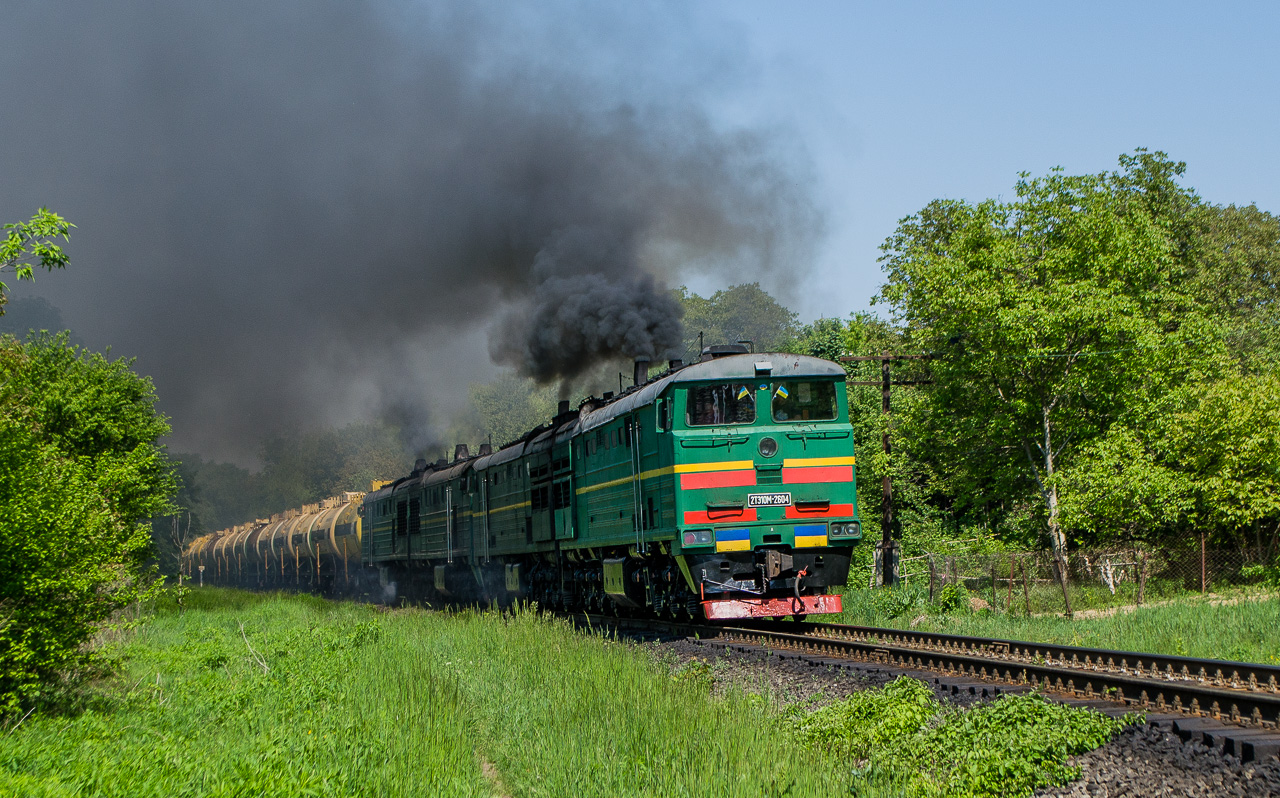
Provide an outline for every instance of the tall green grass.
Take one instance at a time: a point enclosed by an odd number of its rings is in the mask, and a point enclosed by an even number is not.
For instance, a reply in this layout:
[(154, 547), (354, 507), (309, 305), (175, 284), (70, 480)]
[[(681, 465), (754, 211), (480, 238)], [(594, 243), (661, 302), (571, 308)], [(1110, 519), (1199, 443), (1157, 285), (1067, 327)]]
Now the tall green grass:
[(72, 717), (31, 718), (0, 742), (0, 794), (43, 796), (215, 796), (490, 795), (471, 744), (471, 728), (456, 681), (432, 659), (419, 656), (426, 631), (410, 623), (390, 634), (373, 609), (296, 597), (261, 597), (227, 591), (194, 591), (185, 614), (162, 610), (122, 651), (128, 662), (119, 689), (105, 691), (98, 707)]
[[(266, 596), (207, 589), (190, 593), (184, 614), (164, 605), (120, 651), (126, 659), (122, 680), (103, 688), (93, 708), (70, 717), (31, 717), (9, 735), (0, 729), (0, 794), (44, 796), (304, 796), (495, 795), (501, 790), (513, 796), (709, 796), (816, 795), (844, 789), (848, 775), (821, 752), (774, 756), (782, 731), (767, 701), (743, 693), (712, 699), (705, 683), (676, 680), (658, 663), (627, 645), (579, 634), (566, 624), (525, 612), (509, 616), (475, 612), (452, 615), (334, 603), (298, 596)], [(496, 780), (484, 774), (485, 762), (493, 764)]]
[(1017, 612), (986, 611), (972, 612), (962, 605), (945, 611), (937, 603), (929, 604), (926, 591), (910, 587), (890, 590), (850, 589), (844, 593), (844, 613), (830, 617), (841, 623), (1031, 641), (1109, 649), (1274, 664), (1280, 664), (1280, 640), (1274, 631), (1280, 627), (1280, 598), (1239, 597), (1234, 604), (1208, 602), (1197, 596), (1185, 596), (1162, 603), (1121, 611), (1106, 616), (1069, 619), (1059, 615), (1028, 616)]
[(514, 795), (709, 796), (825, 795), (844, 790), (848, 773), (822, 753), (788, 748), (789, 730), (779, 726), (770, 704), (758, 696), (735, 692), (722, 699), (711, 699), (707, 680), (673, 679), (650, 658), (637, 656), (631, 646), (578, 634), (564, 622), (547, 620), (525, 611), (495, 622), (493, 616), (473, 613), (456, 617), (437, 638), (437, 649), (456, 673), (475, 716), (481, 744)]

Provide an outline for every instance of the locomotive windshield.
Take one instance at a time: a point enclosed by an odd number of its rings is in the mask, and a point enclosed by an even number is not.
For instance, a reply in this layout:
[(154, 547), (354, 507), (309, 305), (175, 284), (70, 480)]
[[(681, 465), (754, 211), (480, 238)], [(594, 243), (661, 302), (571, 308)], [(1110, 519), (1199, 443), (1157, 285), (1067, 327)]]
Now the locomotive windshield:
[(748, 383), (736, 382), (692, 387), (688, 392), (686, 423), (690, 426), (705, 426), (731, 424), (748, 424), (754, 422), (756, 417), (755, 396), (754, 386)]
[(772, 416), (775, 422), (818, 421), (832, 420), (837, 417), (836, 388), (835, 383), (830, 381), (787, 381), (773, 385), (772, 398)]

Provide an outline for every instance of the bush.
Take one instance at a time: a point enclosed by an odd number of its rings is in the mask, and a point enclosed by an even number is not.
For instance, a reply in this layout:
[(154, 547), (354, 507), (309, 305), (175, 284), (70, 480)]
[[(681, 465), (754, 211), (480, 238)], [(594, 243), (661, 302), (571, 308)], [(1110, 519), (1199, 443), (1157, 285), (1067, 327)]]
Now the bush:
[(149, 528), (141, 522), (166, 508), (175, 486), (169, 464), (154, 440), (169, 431), (166, 422), (153, 411), (154, 395), (150, 382), (129, 370), (129, 362), (107, 360), (69, 345), (65, 336), (40, 338), (25, 346), (10, 338), (0, 338), (0, 507), (0, 667), (0, 718), (48, 696), (51, 689), (93, 672), (102, 662), (86, 644), (116, 612), (152, 590), (143, 566), (151, 554)]
[(830, 751), (843, 758), (856, 760), (866, 758), (879, 749), (898, 744), (901, 740), (919, 732), (937, 715), (941, 708), (931, 689), (921, 681), (903, 676), (880, 689), (857, 692), (844, 700), (815, 711), (795, 725), (797, 738), (804, 744)]
[(1038, 694), (1003, 696), (994, 701), (967, 709), (940, 704), (927, 684), (907, 677), (901, 677), (881, 689), (868, 689), (816, 711), (795, 723), (795, 738), (803, 745), (828, 751), (852, 765), (856, 778), (852, 794), (888, 794), (918, 796), (972, 796), (986, 798), (1029, 795), (1038, 787), (1064, 784), (1079, 777), (1079, 767), (1068, 763), (1068, 758), (1101, 746), (1126, 725), (1139, 720), (1135, 715), (1116, 720), (1091, 710), (1073, 709), (1048, 701)]
[(937, 609), (945, 613), (959, 612), (966, 613), (970, 610), (969, 594), (962, 582), (953, 582), (946, 585), (939, 591), (936, 602)]
[(1273, 588), (1280, 587), (1280, 565), (1251, 564), (1244, 566), (1241, 570), (1241, 576), (1246, 582), (1265, 585)]

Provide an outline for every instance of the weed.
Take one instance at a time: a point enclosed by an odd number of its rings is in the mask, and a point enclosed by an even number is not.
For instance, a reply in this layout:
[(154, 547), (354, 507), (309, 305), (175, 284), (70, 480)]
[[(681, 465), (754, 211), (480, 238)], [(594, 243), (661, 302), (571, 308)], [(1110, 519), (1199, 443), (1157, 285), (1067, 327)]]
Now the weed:
[(802, 743), (829, 751), (843, 758), (853, 770), (856, 794), (1003, 796), (1027, 795), (1040, 786), (1065, 783), (1079, 776), (1079, 770), (1067, 764), (1067, 757), (1099, 747), (1134, 717), (1117, 721), (1094, 711), (1066, 708), (1037, 695), (1007, 696), (967, 710), (941, 706), (925, 684), (903, 676), (880, 690), (868, 690), (815, 712), (797, 724), (795, 734)]
[(692, 659), (675, 669), (672, 675), (672, 679), (677, 682), (689, 683), (709, 691), (714, 681), (712, 666), (707, 661), (700, 659)]
[(970, 608), (969, 597), (969, 592), (962, 583), (955, 582), (944, 585), (939, 592), (936, 604), (939, 611), (946, 613), (968, 612)]

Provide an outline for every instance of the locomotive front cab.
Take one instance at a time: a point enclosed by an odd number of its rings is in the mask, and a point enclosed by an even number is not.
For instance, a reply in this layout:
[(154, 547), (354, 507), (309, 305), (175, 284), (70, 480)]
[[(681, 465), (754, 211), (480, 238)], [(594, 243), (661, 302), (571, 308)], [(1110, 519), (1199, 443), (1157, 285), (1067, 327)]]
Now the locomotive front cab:
[(687, 381), (677, 382), (671, 394), (677, 527), (673, 550), (708, 619), (771, 617), (841, 612), (841, 597), (827, 592), (846, 583), (853, 544), (862, 539), (857, 510), (852, 427), (849, 422), (843, 369), (831, 362), (797, 355), (767, 354), (724, 357), (689, 370)]

